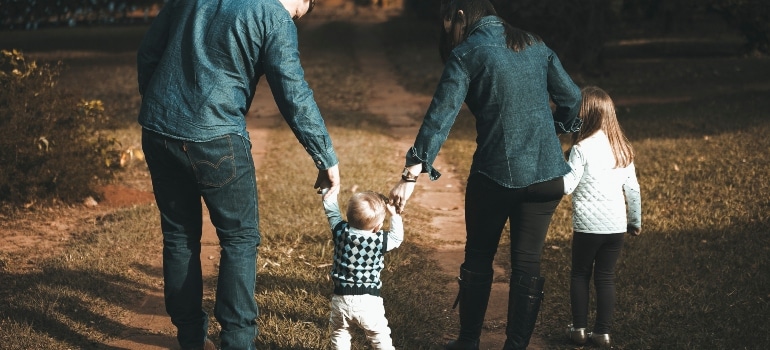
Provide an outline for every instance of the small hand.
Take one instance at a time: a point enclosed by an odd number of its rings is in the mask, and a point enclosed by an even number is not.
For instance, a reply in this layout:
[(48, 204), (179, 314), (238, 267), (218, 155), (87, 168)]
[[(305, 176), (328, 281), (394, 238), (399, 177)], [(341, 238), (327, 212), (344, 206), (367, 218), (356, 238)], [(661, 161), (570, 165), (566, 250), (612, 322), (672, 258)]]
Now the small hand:
[(395, 216), (400, 214), (397, 211), (395, 206), (394, 205), (390, 203), (386, 203), (386, 209), (388, 213), (391, 216)]
[(630, 225), (628, 225), (627, 228), (627, 233), (632, 236), (639, 236), (641, 232), (641, 228), (637, 227), (634, 227)]

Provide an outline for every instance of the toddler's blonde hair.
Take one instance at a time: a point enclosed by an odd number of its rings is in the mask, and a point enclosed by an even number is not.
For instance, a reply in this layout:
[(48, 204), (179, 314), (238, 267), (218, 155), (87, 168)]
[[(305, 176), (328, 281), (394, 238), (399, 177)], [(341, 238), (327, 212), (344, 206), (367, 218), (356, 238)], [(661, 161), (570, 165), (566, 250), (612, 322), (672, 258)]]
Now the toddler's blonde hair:
[(354, 194), (348, 202), (347, 215), (348, 222), (351, 227), (364, 230), (373, 230), (384, 221), (386, 213), (386, 205), (387, 199), (384, 195), (371, 191), (365, 191)]

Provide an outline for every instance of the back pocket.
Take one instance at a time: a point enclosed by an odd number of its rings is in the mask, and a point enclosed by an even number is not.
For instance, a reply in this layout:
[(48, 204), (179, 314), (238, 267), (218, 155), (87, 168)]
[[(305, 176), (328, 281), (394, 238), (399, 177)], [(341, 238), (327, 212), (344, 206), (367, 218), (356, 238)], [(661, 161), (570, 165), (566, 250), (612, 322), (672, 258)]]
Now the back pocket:
[(226, 135), (211, 141), (196, 143), (185, 143), (187, 154), (194, 170), (197, 181), (201, 185), (216, 187), (220, 187), (225, 185), (236, 177), (236, 169), (232, 141), (231, 135)]

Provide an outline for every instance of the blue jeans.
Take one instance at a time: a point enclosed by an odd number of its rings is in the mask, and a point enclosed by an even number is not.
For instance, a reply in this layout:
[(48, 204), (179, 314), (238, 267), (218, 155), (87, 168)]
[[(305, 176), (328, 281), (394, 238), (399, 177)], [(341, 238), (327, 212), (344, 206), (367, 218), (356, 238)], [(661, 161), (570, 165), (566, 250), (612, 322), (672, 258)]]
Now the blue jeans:
[(205, 202), (220, 243), (221, 253), (214, 314), (222, 329), (220, 335), (222, 349), (255, 349), (254, 340), (258, 333), (256, 321), (258, 310), (254, 296), (256, 277), (256, 262), (260, 236), (258, 225), (257, 190), (254, 164), (248, 139), (234, 134), (226, 135), (207, 142), (189, 142), (172, 139), (144, 130), (142, 144), (152, 181), (156, 201), (160, 212), (163, 237), (163, 267), (166, 310), (178, 331), (177, 338), (182, 348), (198, 347), (202, 345), (208, 332), (208, 316), (202, 307), (203, 285), (200, 259), (202, 227), (202, 197)]

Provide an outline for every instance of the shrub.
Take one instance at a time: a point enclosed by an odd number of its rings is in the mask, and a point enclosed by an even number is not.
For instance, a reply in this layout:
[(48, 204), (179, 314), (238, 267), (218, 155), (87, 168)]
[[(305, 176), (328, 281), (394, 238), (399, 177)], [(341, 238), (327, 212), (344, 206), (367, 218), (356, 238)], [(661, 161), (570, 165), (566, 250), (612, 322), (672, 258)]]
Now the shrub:
[(19, 50), (1, 50), (0, 55), (0, 165), (0, 203), (12, 205), (62, 201), (66, 203), (82, 200), (88, 196), (97, 194), (93, 188), (95, 180), (106, 177), (111, 170), (104, 163), (105, 156), (117, 143), (99, 134), (99, 128), (107, 119), (101, 101), (85, 101), (68, 94), (56, 83), (63, 68), (62, 63), (38, 65), (35, 61), (28, 61)]

